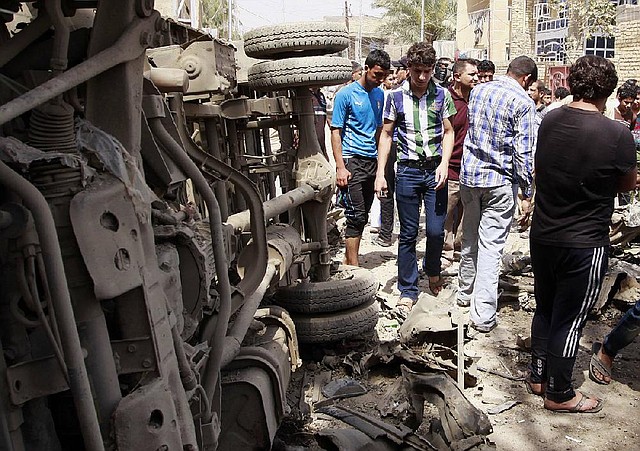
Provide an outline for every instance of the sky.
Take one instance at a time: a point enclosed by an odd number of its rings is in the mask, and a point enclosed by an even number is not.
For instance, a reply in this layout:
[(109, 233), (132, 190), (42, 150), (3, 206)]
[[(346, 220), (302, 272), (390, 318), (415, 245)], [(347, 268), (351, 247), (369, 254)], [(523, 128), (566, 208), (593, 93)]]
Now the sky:
[[(279, 23), (321, 20), (325, 16), (333, 16), (344, 15), (344, 0), (235, 0), (236, 13), (241, 24), (240, 30), (244, 32), (260, 26), (275, 24)], [(381, 16), (384, 10), (372, 8), (372, 0), (347, 0), (350, 10), (350, 14), (355, 17), (359, 16), (361, 6), (363, 15)]]

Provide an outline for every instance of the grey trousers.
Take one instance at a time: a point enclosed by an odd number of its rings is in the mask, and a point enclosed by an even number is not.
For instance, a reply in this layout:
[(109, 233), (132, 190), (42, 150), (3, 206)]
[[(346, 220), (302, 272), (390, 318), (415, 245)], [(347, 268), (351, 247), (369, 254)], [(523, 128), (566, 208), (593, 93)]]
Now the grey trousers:
[(517, 185), (509, 185), (487, 188), (479, 188), (460, 185), (460, 192), (464, 210), (461, 257), (459, 273), (459, 283), (458, 300), (470, 303), (470, 319), (476, 326), (489, 327), (496, 323), (498, 279), (502, 254), (516, 206)]

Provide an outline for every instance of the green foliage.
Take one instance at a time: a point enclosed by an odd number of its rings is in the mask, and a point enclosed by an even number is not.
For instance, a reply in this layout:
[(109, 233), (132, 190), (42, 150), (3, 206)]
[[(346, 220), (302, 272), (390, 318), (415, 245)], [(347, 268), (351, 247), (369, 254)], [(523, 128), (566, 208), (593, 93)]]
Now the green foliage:
[(570, 25), (569, 34), (566, 39), (565, 47), (568, 55), (578, 57), (582, 52), (584, 40), (595, 35), (615, 35), (616, 4), (609, 0), (553, 0), (550, 5), (554, 8), (559, 8), (566, 2), (569, 21)]
[(201, 0), (202, 13), (201, 20), (204, 27), (219, 29), (221, 36), (224, 29), (225, 31), (227, 27), (228, 13), (227, 14), (228, 6), (227, 0)]
[[(388, 36), (393, 36), (397, 44), (410, 44), (420, 40), (421, 9), (421, 0), (374, 0), (373, 6), (387, 9), (380, 32)], [(425, 0), (424, 34), (425, 40), (429, 41), (455, 38), (456, 7), (458, 3), (454, 0)]]

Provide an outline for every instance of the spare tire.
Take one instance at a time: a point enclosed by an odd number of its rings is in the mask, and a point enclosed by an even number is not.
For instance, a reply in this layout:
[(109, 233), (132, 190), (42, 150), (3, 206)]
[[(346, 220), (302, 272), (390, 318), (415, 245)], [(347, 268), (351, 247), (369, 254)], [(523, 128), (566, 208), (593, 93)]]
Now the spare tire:
[(290, 58), (282, 60), (260, 62), (250, 67), (248, 71), (248, 82), (251, 89), (266, 91), (275, 91), (288, 88), (317, 85), (322, 86), (340, 84), (351, 80), (352, 67), (349, 59), (337, 57), (317, 56), (319, 57), (308, 57)]
[(360, 337), (370, 333), (374, 330), (378, 320), (378, 302), (374, 299), (368, 303), (348, 310), (339, 312), (315, 315), (291, 315), (295, 325), (298, 342), (303, 343), (329, 343), (349, 338)]
[(295, 56), (310, 56), (330, 54), (344, 50), (349, 44), (349, 36), (345, 25), (339, 23), (305, 22), (259, 27), (244, 34), (244, 47), (246, 55), (254, 58), (265, 59), (271, 59)]
[(355, 307), (371, 301), (376, 295), (379, 283), (370, 271), (355, 266), (341, 265), (339, 270), (328, 280), (321, 282), (303, 282), (279, 289), (275, 294), (275, 303), (294, 313), (305, 313), (309, 314), (318, 313), (337, 312)]

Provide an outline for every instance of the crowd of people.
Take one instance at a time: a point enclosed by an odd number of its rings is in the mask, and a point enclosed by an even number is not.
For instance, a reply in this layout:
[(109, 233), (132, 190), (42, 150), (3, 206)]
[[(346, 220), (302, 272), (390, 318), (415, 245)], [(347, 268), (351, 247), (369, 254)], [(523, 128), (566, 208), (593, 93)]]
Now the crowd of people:
[[(432, 294), (437, 296), (443, 285), (442, 269), (459, 257), (457, 305), (469, 309), (469, 326), (479, 333), (490, 333), (498, 324), (498, 280), (502, 253), (517, 210), (519, 227), (530, 227), (530, 246), (537, 306), (531, 325), (531, 367), (525, 385), (529, 392), (544, 397), (544, 408), (558, 412), (595, 413), (602, 409), (602, 400), (574, 390), (571, 381), (579, 341), (589, 312), (598, 296), (608, 264), (609, 226), (616, 196), (637, 188), (637, 116), (640, 109), (640, 89), (634, 79), (618, 87), (616, 104), (607, 103), (619, 83), (615, 68), (609, 60), (592, 54), (577, 59), (568, 76), (569, 89), (560, 86), (553, 94), (538, 77), (538, 66), (529, 56), (512, 59), (504, 76), (496, 76), (492, 61), (438, 59), (432, 46), (424, 41), (410, 47), (406, 56), (394, 63), (383, 50), (372, 50), (353, 82), (340, 89), (335, 96), (331, 122), (331, 140), (340, 203), (346, 213), (345, 264), (357, 265), (361, 239), (375, 195), (381, 199), (381, 221), (377, 245), (392, 246), (393, 215), (396, 208), (400, 225), (397, 256), (399, 299), (397, 303), (398, 316), (405, 319), (419, 297), (419, 275), (416, 247), (421, 215), (425, 217), (426, 247), (421, 264)], [(595, 343), (589, 370), (592, 379), (601, 384), (610, 384), (613, 361), (619, 351), (640, 333), (640, 300), (601, 343)]]

